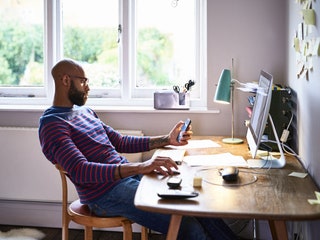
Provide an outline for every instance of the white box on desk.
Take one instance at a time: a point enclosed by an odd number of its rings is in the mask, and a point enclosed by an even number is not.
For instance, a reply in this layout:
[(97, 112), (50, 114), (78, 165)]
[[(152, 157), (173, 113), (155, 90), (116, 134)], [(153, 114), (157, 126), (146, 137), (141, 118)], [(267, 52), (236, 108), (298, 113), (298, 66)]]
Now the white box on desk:
[(186, 110), (190, 108), (190, 93), (188, 92), (184, 92), (178, 93), (174, 91), (166, 90), (162, 90), (164, 91), (158, 91), (154, 93), (154, 107), (155, 109), (164, 110)]

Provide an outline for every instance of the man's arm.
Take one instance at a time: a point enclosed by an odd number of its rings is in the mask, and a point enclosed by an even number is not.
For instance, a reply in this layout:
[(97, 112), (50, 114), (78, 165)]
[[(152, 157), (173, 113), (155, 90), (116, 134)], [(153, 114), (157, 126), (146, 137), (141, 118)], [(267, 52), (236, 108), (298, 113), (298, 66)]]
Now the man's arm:
[(163, 147), (170, 144), (170, 139), (169, 135), (163, 135), (165, 136), (151, 137), (150, 136), (150, 140), (149, 145), (150, 149), (154, 149)]
[[(171, 158), (158, 156), (149, 160), (143, 162), (135, 163), (126, 163), (118, 166), (117, 171), (115, 172), (117, 179), (122, 178), (138, 174), (147, 174), (156, 171), (164, 175), (172, 175), (173, 173), (172, 168), (178, 169), (177, 165)], [(168, 135), (150, 137), (149, 144), (150, 151), (151, 149), (160, 148), (169, 145), (181, 146), (187, 144), (192, 135), (191, 126), (184, 132), (182, 134), (180, 141), (177, 141), (177, 136), (179, 135), (181, 128), (184, 123), (181, 121), (175, 125)]]

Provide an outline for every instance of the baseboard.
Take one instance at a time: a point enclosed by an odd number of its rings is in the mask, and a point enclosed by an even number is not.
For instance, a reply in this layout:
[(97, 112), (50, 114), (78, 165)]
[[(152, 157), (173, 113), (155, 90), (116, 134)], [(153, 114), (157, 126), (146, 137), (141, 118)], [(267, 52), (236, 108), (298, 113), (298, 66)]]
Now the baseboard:
[[(0, 211), (1, 215), (0, 222), (1, 225), (8, 225), (40, 227), (44, 227), (61, 228), (61, 204), (53, 202), (40, 202), (22, 201), (18, 201), (0, 200)], [(71, 222), (69, 228), (72, 229), (82, 229), (82, 226)], [(133, 232), (141, 232), (141, 227), (137, 224), (133, 224)], [(122, 228), (108, 228), (107, 231), (122, 231)]]

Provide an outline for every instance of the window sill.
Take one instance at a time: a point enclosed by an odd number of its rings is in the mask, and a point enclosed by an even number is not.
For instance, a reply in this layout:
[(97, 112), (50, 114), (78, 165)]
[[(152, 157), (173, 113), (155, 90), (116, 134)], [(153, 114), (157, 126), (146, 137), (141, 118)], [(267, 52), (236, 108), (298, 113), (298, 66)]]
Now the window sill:
[[(92, 108), (94, 111), (99, 112), (115, 112), (120, 113), (118, 112), (133, 113), (152, 113), (156, 114), (160, 113), (173, 114), (198, 113), (205, 114), (219, 114), (221, 110), (217, 109), (209, 109), (205, 107), (191, 107), (190, 109), (186, 110), (157, 110), (152, 107), (134, 106), (136, 107), (128, 106), (92, 106), (88, 105), (88, 107)], [(10, 111), (13, 112), (42, 112), (51, 106), (45, 105), (0, 105), (0, 112)]]

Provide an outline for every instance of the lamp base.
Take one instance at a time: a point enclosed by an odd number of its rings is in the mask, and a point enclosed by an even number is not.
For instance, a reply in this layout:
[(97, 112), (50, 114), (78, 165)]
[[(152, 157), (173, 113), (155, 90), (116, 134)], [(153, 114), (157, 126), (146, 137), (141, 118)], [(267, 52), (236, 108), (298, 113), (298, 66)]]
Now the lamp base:
[(221, 141), (228, 144), (238, 144), (243, 143), (243, 140), (238, 138), (225, 138)]

